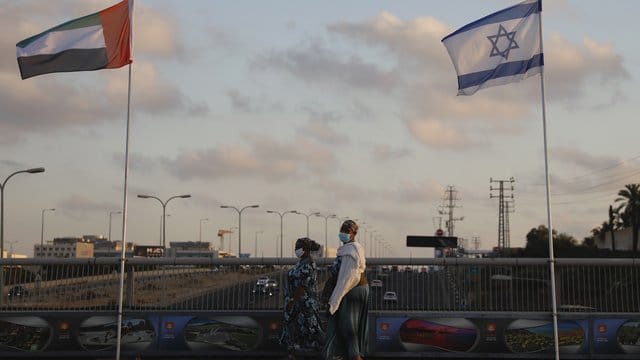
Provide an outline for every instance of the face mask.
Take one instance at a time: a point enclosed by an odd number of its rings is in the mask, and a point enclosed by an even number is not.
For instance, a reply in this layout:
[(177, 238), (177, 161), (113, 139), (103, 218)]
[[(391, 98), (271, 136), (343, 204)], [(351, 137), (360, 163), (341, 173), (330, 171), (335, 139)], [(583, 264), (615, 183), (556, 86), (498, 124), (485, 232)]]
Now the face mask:
[(351, 241), (350, 235), (346, 233), (340, 232), (339, 235), (339, 240), (343, 243), (349, 243), (347, 242)]
[(304, 251), (305, 252), (303, 248), (297, 248), (299, 249), (295, 249), (295, 253), (296, 257), (300, 258), (304, 255)]

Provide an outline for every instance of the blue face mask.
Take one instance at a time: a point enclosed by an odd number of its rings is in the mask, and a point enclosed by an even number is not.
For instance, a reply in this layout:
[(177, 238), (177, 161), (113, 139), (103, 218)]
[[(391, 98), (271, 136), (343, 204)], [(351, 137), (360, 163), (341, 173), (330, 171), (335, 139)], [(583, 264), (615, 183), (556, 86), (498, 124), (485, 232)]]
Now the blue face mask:
[(349, 243), (347, 242), (351, 241), (350, 235), (346, 233), (340, 232), (339, 235), (339, 240), (343, 243)]

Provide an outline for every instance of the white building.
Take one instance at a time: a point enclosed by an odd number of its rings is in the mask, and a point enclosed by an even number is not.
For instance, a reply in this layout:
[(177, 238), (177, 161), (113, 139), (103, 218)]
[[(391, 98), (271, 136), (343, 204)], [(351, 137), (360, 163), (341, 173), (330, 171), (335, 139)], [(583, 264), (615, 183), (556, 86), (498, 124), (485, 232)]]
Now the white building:
[[(633, 242), (632, 241), (632, 227), (614, 231), (615, 237), (615, 243), (616, 251), (631, 251)], [(600, 249), (612, 249), (611, 232), (606, 232), (603, 238), (596, 237), (595, 242), (596, 246)]]
[(212, 244), (208, 242), (197, 242), (189, 241), (187, 242), (170, 242), (170, 248), (166, 252), (166, 257), (181, 258), (219, 258), (220, 256), (219, 252), (213, 248)]
[(50, 243), (43, 245), (34, 245), (34, 257), (43, 258), (90, 258), (94, 256), (94, 248), (93, 244), (82, 237), (64, 237), (62, 238), (55, 238), (52, 243)]

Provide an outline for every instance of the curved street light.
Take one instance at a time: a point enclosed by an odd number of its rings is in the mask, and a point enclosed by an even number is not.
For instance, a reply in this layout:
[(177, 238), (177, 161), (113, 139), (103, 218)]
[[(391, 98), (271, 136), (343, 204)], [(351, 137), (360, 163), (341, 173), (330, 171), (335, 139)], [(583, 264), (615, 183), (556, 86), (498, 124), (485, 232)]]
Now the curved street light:
[(189, 194), (179, 195), (173, 196), (169, 198), (164, 202), (159, 198), (155, 196), (147, 195), (141, 195), (137, 195), (138, 198), (147, 199), (151, 198), (157, 200), (161, 204), (163, 209), (162, 224), (162, 245), (165, 250), (166, 248), (166, 227), (165, 223), (166, 213), (166, 207), (170, 200), (177, 198), (189, 198), (192, 196)]
[[(7, 181), (12, 177), (17, 174), (24, 173), (40, 173), (45, 171), (45, 167), (40, 167), (17, 171), (9, 175), (0, 185), (0, 259), (4, 258), (4, 191)], [(0, 292), (4, 287), (4, 267), (0, 265)], [(4, 305), (3, 304), (4, 294), (0, 297), (0, 306)]]
[(318, 212), (316, 212), (308, 214), (297, 211), (293, 212), (296, 214), (303, 215), (306, 217), (306, 236), (308, 239), (309, 235), (309, 217), (312, 216), (316, 216), (321, 214)]
[[(290, 213), (294, 214), (297, 213), (297, 210), (291, 210), (280, 213), (281, 212), (270, 210), (268, 210), (265, 212), (275, 214), (280, 216), (280, 256), (282, 259), (283, 255), (283, 218), (286, 214)], [(276, 256), (277, 258), (277, 253)]]
[(328, 241), (328, 234), (327, 236), (328, 227), (327, 222), (328, 224), (328, 218), (337, 218), (337, 215), (333, 214), (324, 216), (319, 213), (315, 213), (315, 216), (317, 216), (325, 219), (325, 236), (324, 253), (324, 257), (327, 257)]
[(220, 208), (227, 208), (236, 210), (238, 213), (239, 218), (238, 225), (238, 258), (240, 257), (241, 251), (241, 215), (244, 210), (248, 208), (257, 208), (260, 206), (258, 205), (252, 205), (246, 206), (240, 209), (236, 207), (227, 205), (221, 205)]
[[(0, 259), (4, 258), (4, 191), (6, 184), (9, 179), (15, 175), (22, 173), (41, 173), (45, 171), (45, 168), (41, 167), (34, 168), (23, 170), (17, 171), (9, 175), (0, 185)], [(0, 281), (0, 286), (4, 285)]]

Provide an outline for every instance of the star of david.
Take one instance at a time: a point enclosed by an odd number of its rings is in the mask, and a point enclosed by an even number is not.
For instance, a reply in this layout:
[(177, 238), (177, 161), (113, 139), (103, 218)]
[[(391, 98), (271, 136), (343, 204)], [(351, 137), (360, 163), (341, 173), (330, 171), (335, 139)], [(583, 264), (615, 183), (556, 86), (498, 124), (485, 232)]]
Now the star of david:
[[(510, 50), (514, 49), (518, 49), (519, 47), (515, 40), (516, 31), (509, 32), (500, 24), (498, 30), (497, 35), (487, 36), (488, 40), (492, 42), (492, 48), (489, 57), (501, 56), (507, 61), (509, 54)], [(505, 49), (501, 51), (498, 45), (500, 38), (504, 38), (509, 42)]]

